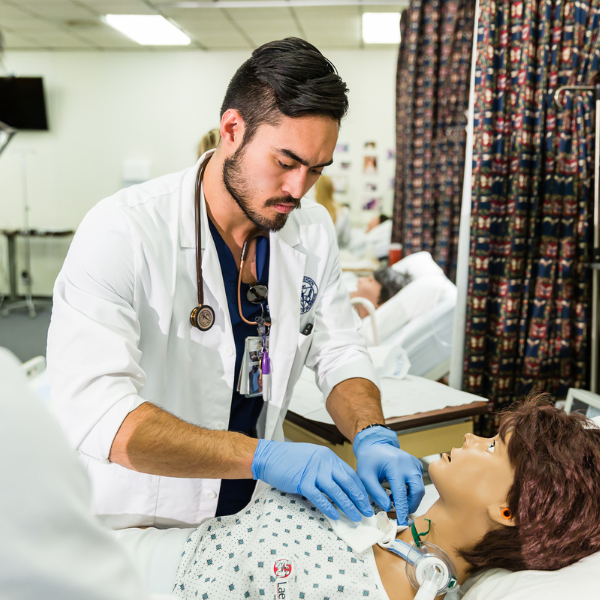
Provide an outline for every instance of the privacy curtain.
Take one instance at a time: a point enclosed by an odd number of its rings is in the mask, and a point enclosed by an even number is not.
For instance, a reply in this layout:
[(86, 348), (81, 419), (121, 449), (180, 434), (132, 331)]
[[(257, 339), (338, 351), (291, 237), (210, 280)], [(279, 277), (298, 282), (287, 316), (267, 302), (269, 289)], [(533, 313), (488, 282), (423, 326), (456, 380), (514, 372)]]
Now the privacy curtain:
[(455, 278), (460, 209), (462, 195), (470, 73), (474, 24), (475, 0), (411, 0), (401, 19), (401, 38), (397, 74), (397, 104), (396, 127), (397, 151), (392, 241), (403, 243), (404, 255), (423, 250), (428, 251), (451, 279)]
[(569, 387), (586, 387), (589, 376), (588, 354), (591, 293), (591, 274), (585, 263), (591, 259), (594, 151), (594, 106), (591, 94), (568, 95), (565, 109), (559, 109), (554, 102), (554, 91), (562, 85), (591, 85), (600, 68), (600, 0), (482, 0), (478, 27), (469, 277), (464, 374), (464, 389), (493, 400), (497, 409), (533, 386), (564, 398)]

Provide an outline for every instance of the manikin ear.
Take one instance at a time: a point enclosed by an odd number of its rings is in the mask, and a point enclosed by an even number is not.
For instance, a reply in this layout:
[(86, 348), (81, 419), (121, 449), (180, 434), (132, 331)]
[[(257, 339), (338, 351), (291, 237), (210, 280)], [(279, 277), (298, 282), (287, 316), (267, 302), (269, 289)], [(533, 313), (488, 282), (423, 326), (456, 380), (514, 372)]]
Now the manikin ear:
[(488, 508), (488, 514), (491, 520), (498, 524), (511, 527), (516, 525), (514, 518), (508, 506), (501, 506), (497, 505)]
[(227, 154), (235, 152), (241, 144), (242, 142), (245, 130), (245, 124), (243, 119), (239, 112), (235, 109), (228, 109), (223, 115), (221, 119), (220, 132), (223, 144), (227, 150)]

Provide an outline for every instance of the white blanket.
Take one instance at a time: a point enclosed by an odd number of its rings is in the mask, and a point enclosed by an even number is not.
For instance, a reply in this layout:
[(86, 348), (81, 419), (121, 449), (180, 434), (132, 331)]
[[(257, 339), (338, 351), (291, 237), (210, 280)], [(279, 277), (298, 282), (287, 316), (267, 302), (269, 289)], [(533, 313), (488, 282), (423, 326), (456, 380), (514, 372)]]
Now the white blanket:
[[(410, 375), (406, 375), (403, 379), (380, 377), (384, 418), (400, 417), (485, 400), (478, 396), (457, 390), (430, 380)], [(295, 388), (289, 410), (308, 419), (333, 425), (334, 423), (326, 409), (324, 400), (314, 380), (313, 372), (305, 368)]]

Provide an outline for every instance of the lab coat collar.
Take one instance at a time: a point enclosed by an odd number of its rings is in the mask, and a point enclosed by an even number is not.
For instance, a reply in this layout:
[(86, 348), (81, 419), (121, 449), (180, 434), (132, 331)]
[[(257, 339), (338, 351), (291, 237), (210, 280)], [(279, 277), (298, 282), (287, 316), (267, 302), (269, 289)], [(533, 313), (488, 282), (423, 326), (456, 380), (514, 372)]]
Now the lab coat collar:
[[(201, 156), (197, 163), (185, 174), (181, 189), (181, 212), (179, 232), (180, 236), (180, 244), (182, 248), (196, 248), (195, 215), (194, 201), (195, 183), (198, 171), (203, 162), (213, 154), (215, 150), (210, 150)], [(291, 247), (297, 246), (300, 242), (298, 223), (292, 213), (284, 227), (278, 232), (274, 234)], [(207, 239), (210, 234), (208, 226), (206, 205), (203, 192), (201, 198), (201, 247), (203, 251), (206, 247)]]
[[(205, 160), (207, 160), (214, 152), (214, 150), (210, 150), (203, 154), (194, 166), (188, 170), (183, 179), (181, 190), (181, 213), (179, 226), (180, 244), (182, 248), (196, 248), (195, 218), (195, 208), (194, 204), (195, 196), (195, 184), (198, 170)], [(201, 247), (203, 251), (206, 247), (206, 241), (209, 234), (206, 206), (203, 192), (201, 195)]]

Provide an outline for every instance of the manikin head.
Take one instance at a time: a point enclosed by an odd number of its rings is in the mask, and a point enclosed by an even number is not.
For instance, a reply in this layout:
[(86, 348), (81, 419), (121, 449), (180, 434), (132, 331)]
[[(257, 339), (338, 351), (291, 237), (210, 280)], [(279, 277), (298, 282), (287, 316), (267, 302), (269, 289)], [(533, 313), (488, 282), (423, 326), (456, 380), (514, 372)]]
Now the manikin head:
[(254, 51), (251, 58), (240, 67), (230, 82), (221, 109), (221, 140), (218, 151), (223, 155), (223, 184), (250, 221), (262, 229), (278, 230), (282, 228), (292, 210), (300, 207), (300, 200), (315, 183), (324, 167), (331, 164), (340, 123), (348, 108), (347, 87), (338, 75), (334, 66), (314, 46), (299, 38), (288, 38), (263, 45)]
[(430, 466), (430, 476), (450, 514), (466, 522), (487, 521), (487, 532), (473, 548), (460, 550), (458, 554), (472, 566), (471, 570), (498, 567), (514, 571), (527, 569), (556, 570), (600, 550), (600, 429), (590, 427), (590, 422), (578, 414), (567, 414), (551, 405), (544, 394), (532, 394), (523, 402), (502, 415), (498, 435), (490, 439), (467, 434), (463, 445)]
[[(349, 295), (351, 298), (358, 297), (365, 298), (373, 303), (376, 309), (391, 298), (410, 282), (410, 277), (404, 274), (400, 273), (389, 267), (384, 267), (374, 272), (373, 275), (360, 277), (357, 283), (357, 289)], [(362, 319), (369, 313), (364, 309), (358, 311)], [(357, 308), (361, 309), (360, 304)]]

